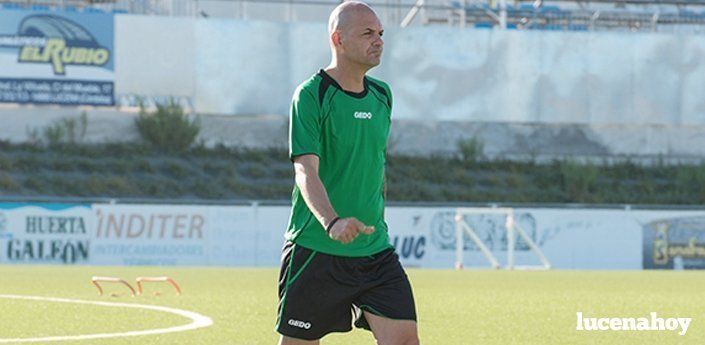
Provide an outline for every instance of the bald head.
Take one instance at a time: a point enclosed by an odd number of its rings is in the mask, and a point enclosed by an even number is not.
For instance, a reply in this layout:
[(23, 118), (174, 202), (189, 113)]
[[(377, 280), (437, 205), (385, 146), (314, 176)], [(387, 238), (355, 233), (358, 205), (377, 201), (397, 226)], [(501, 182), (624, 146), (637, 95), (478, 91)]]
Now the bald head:
[(329, 18), (328, 26), (329, 34), (334, 32), (343, 30), (348, 27), (352, 18), (364, 13), (370, 13), (376, 16), (376, 13), (366, 3), (358, 1), (346, 1), (336, 7), (332, 12)]
[(329, 41), (333, 58), (333, 65), (357, 66), (362, 70), (366, 70), (379, 64), (383, 48), (382, 36), (384, 31), (377, 15), (367, 4), (359, 1), (346, 1), (335, 8), (330, 15), (329, 24)]

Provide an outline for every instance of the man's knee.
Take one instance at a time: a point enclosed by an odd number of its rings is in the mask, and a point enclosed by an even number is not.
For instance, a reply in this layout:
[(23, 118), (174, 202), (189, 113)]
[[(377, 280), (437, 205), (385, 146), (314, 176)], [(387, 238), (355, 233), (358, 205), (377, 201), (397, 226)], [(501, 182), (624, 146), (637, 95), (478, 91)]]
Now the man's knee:
[(403, 345), (420, 345), (420, 341), (417, 335), (415, 333), (414, 336), (407, 340), (407, 342)]
[(420, 342), (417, 336), (415, 334), (412, 336), (410, 336), (402, 340), (403, 341), (397, 344), (401, 345), (419, 345), (420, 343)]
[(281, 336), (280, 338), (279, 345), (319, 345), (320, 341), (319, 340), (309, 341), (285, 336)]
[(418, 338), (411, 338), (409, 339), (404, 340), (400, 340), (386, 341), (388, 342), (382, 341), (377, 341), (377, 345), (419, 345), (420, 343)]
[(386, 338), (377, 338), (377, 345), (419, 345), (420, 343), (419, 339), (416, 332), (409, 332), (398, 336)]

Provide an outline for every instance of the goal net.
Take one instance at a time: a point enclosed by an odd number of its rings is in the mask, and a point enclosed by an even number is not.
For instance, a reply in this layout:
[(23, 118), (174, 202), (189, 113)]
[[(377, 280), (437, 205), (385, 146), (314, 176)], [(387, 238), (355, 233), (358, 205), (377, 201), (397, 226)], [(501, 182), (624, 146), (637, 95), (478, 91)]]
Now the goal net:
[[(458, 270), (470, 265), (466, 265), (466, 252), (479, 253), (488, 261), (492, 268), (521, 269), (550, 269), (551, 265), (533, 239), (517, 221), (514, 209), (510, 208), (458, 208), (455, 214), (456, 236), (456, 261), (455, 266)], [(506, 251), (506, 261), (502, 256), (498, 259), (497, 255), (501, 256)], [(476, 259), (473, 266), (479, 266)]]

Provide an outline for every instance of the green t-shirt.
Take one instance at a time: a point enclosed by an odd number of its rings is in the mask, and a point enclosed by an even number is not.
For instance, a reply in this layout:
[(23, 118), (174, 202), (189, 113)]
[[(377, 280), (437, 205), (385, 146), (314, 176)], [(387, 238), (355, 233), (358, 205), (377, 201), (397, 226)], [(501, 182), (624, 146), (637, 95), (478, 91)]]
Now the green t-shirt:
[(355, 93), (343, 90), (337, 82), (322, 70), (298, 87), (294, 93), (290, 114), (289, 138), (290, 142), (290, 158), (306, 154), (316, 154), (319, 158), (319, 175), (334, 209), (341, 218), (355, 217), (366, 225), (375, 227), (375, 232), (370, 235), (360, 233), (355, 240), (347, 244), (332, 240), (307, 206), (299, 188), (295, 185), (292, 194), (292, 210), (285, 238), (302, 246), (331, 255), (354, 257), (371, 255), (391, 247), (384, 218), (384, 205), (383, 190), (386, 156), (386, 145), (391, 123), (392, 98), (390, 89), (384, 82), (365, 76), (363, 92)]

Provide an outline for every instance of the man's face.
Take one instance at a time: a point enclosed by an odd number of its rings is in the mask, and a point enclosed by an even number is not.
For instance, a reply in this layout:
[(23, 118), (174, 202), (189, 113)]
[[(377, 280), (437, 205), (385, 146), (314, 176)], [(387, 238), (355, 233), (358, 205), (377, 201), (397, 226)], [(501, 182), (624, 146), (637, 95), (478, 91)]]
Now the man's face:
[(383, 42), (382, 38), (383, 30), (380, 22), (374, 12), (367, 10), (362, 10), (354, 14), (346, 27), (340, 31), (341, 51), (343, 55), (352, 62), (371, 68), (380, 64), (383, 47)]

